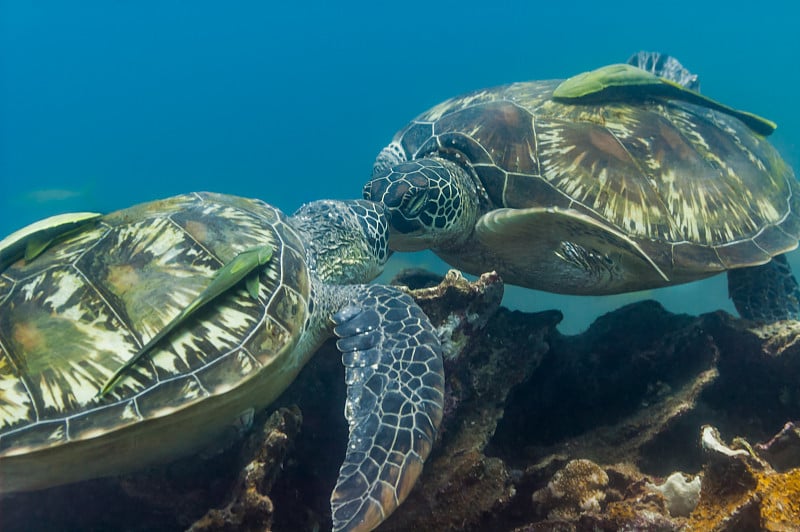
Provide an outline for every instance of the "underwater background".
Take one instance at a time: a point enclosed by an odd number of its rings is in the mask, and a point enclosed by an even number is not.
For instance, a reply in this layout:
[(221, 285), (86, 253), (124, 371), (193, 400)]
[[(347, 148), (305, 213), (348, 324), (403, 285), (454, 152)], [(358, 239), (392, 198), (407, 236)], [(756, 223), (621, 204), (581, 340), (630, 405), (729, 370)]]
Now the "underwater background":
[[(673, 55), (701, 78), (702, 91), (710, 97), (776, 121), (779, 127), (771, 139), (790, 165), (800, 169), (800, 140), (798, 8), (788, 2), (762, 2), (738, 7), (728, 2), (457, 2), (218, 2), (138, 1), (26, 2), (0, 1), (0, 238), (37, 219), (62, 212), (84, 210), (107, 212), (137, 203), (191, 191), (206, 190), (260, 198), (290, 213), (307, 200), (359, 197), (377, 152), (412, 118), (448, 97), (484, 87), (531, 79), (563, 78), (610, 63), (623, 62), (637, 50), (659, 50)], [(560, 331), (577, 333), (600, 314), (636, 299), (657, 298), (671, 311), (697, 313), (723, 308), (732, 312), (724, 275), (700, 283), (615, 297), (570, 297), (506, 287), (505, 306), (526, 310), (561, 309), (565, 315)], [(394, 255), (385, 276), (411, 264), (446, 272), (447, 267), (429, 253)], [(796, 253), (789, 256), (797, 272), (800, 264)]]

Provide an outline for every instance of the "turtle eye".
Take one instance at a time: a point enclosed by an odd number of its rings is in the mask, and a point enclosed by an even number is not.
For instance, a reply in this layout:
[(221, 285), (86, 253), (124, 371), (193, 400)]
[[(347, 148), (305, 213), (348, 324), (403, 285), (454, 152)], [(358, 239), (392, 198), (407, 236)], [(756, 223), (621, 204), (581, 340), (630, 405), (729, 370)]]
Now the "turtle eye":
[(429, 199), (430, 191), (428, 188), (423, 188), (412, 186), (404, 193), (400, 204), (401, 206), (401, 210), (406, 217), (410, 218), (417, 217), (423, 210)]

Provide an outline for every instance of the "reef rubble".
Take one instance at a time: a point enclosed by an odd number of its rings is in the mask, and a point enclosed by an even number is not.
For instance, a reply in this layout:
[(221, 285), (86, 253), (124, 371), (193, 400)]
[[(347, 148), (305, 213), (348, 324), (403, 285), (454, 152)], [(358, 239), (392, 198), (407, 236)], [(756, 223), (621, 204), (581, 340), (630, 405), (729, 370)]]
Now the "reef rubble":
[[(434, 530), (441, 531), (800, 530), (800, 322), (758, 325), (720, 311), (697, 316), (671, 314), (654, 301), (640, 301), (600, 317), (581, 335), (560, 334), (561, 311), (526, 313), (502, 308), (503, 283), (491, 272), (471, 282), (453, 270), (442, 280), (425, 272), (407, 271), (397, 277), (436, 324), (444, 347), (446, 379), (445, 417), (434, 449), (410, 498), (380, 527), (379, 531)], [(331, 342), (311, 362), (275, 405), (258, 417), (250, 435), (213, 457), (194, 457), (118, 479), (102, 479), (36, 493), (14, 495), (0, 501), (0, 524), (4, 530), (59, 529), (174, 530), (329, 530), (329, 498), (346, 445), (347, 429), (342, 413), (345, 391), (340, 356)]]

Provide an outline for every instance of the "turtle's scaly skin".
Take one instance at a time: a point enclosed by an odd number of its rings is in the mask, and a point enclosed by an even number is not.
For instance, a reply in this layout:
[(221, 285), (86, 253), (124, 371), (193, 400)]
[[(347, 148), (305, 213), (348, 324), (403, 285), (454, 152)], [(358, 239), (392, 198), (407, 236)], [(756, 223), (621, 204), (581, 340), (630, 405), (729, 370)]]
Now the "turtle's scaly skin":
[[(561, 293), (604, 294), (638, 290), (696, 280), (728, 269), (767, 263), (773, 256), (795, 248), (800, 234), (800, 192), (793, 172), (767, 140), (731, 115), (690, 103), (660, 98), (575, 104), (553, 101), (552, 94), (560, 80), (517, 83), (480, 91), (446, 101), (414, 119), (377, 158), (373, 180), (365, 187), (365, 197), (388, 205), (392, 223), (391, 247), (400, 250), (431, 248), (452, 265), (476, 274), (495, 268), (509, 283)], [(450, 198), (452, 188), (461, 187), (459, 199)]]
[[(431, 449), (443, 411), (443, 375), (440, 346), (430, 321), (409, 296), (392, 287), (364, 284), (379, 274), (388, 256), (388, 225), (382, 205), (364, 201), (318, 201), (305, 205), (290, 218), (263, 202), (218, 194), (198, 193), (137, 206), (95, 220), (73, 235), (56, 235), (52, 245), (30, 262), (20, 259), (28, 235), (40, 235), (40, 229), (21, 233), (4, 252), (15, 261), (0, 273), (0, 493), (29, 490), (100, 476), (122, 473), (202, 449), (276, 398), (287, 387), (324, 340), (335, 335), (346, 371), (348, 398), (344, 409), (350, 432), (347, 451), (331, 501), (334, 530), (365, 531), (374, 528), (403, 501), (414, 484)], [(184, 319), (125, 370), (106, 396), (98, 393), (111, 376), (186, 309), (194, 307), (244, 252), (257, 250), (260, 257), (271, 248), (271, 257), (222, 291)], [(248, 281), (256, 273), (258, 284)]]

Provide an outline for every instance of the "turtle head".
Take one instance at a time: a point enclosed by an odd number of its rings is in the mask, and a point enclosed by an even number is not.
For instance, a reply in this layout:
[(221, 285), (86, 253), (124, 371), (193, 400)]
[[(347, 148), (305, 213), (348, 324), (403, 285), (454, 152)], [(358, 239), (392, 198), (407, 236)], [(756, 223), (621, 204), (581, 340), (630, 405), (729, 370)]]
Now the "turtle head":
[(309, 264), (324, 282), (338, 284), (353, 284), (368, 283), (380, 274), (390, 254), (388, 247), (389, 230), (386, 209), (381, 204), (363, 200), (338, 201), (333, 200), (319, 200), (304, 205), (294, 213), (291, 219), (293, 226), (302, 232), (306, 242)]
[(465, 169), (452, 161), (433, 157), (404, 162), (378, 172), (364, 188), (364, 199), (383, 203), (386, 207), (390, 225), (390, 248), (400, 251), (414, 251), (431, 248), (436, 249), (459, 247), (470, 237), (478, 217), (478, 195), (474, 181)]

